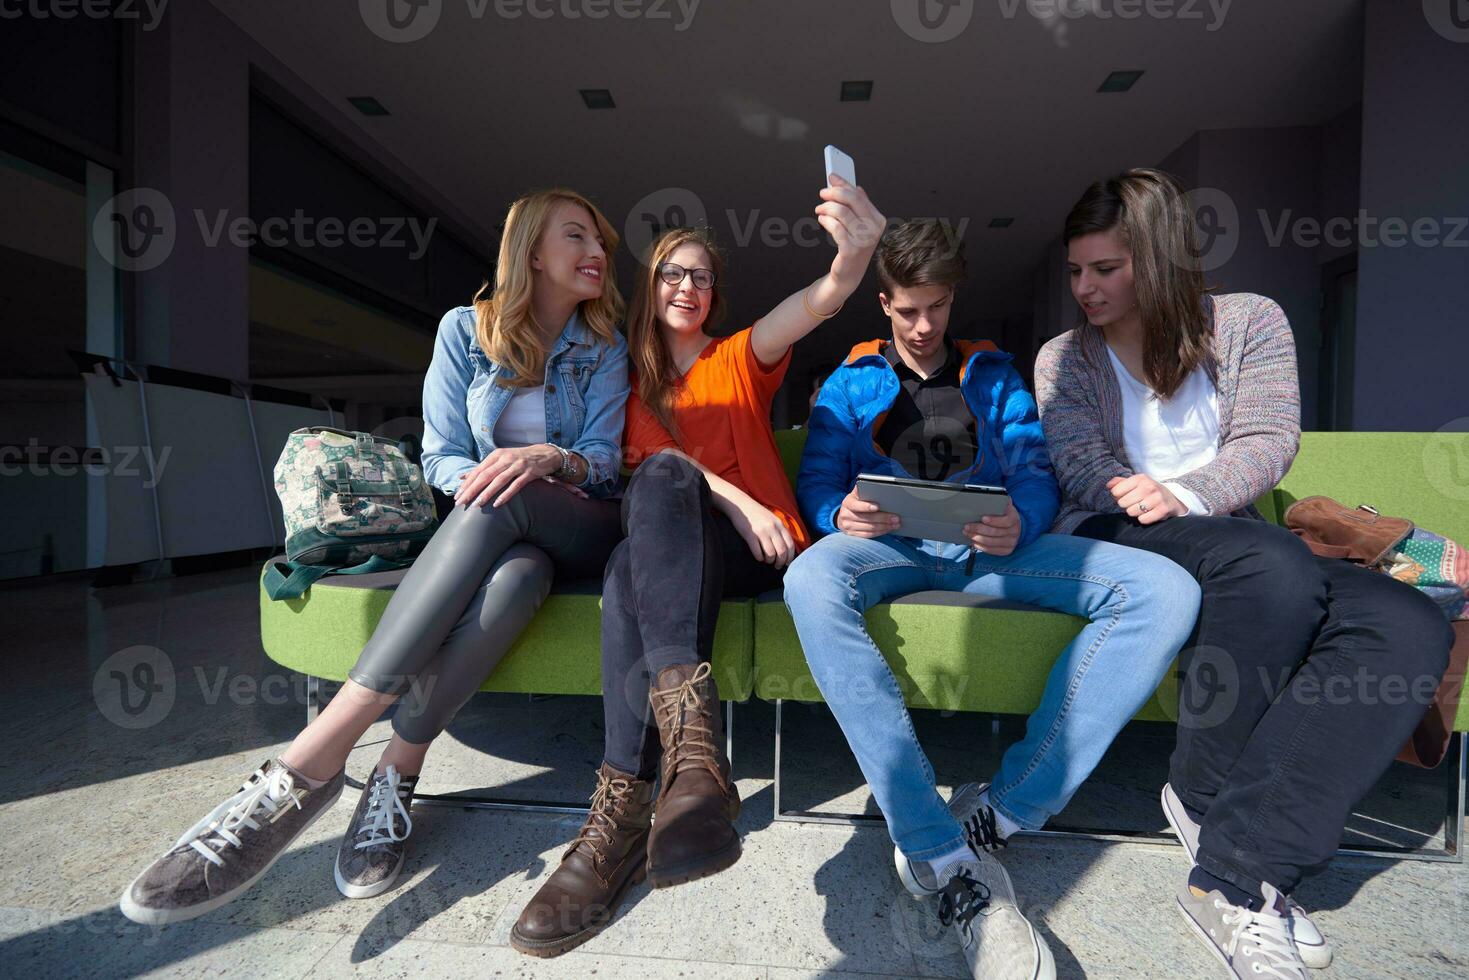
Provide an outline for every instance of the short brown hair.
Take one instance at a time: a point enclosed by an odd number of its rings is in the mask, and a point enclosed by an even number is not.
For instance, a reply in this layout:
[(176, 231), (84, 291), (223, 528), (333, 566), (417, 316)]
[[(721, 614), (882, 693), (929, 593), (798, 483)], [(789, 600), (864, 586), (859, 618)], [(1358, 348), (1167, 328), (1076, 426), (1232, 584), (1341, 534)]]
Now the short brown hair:
[(915, 218), (895, 224), (884, 233), (876, 251), (876, 269), (882, 291), (890, 294), (897, 288), (909, 288), (931, 285), (955, 286), (964, 279), (966, 269), (963, 240), (947, 220), (936, 218)]

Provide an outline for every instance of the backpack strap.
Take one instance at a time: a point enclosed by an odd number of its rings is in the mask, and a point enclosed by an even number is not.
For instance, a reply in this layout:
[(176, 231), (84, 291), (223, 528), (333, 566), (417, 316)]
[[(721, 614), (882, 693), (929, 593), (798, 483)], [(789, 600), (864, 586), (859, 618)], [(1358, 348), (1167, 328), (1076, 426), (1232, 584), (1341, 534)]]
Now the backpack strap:
[(404, 568), (411, 563), (387, 559), (375, 555), (358, 565), (347, 567), (308, 565), (289, 560), (273, 559), (268, 562), (263, 579), (263, 587), (271, 600), (300, 598), (313, 583), (328, 575), (348, 575), (367, 574)]

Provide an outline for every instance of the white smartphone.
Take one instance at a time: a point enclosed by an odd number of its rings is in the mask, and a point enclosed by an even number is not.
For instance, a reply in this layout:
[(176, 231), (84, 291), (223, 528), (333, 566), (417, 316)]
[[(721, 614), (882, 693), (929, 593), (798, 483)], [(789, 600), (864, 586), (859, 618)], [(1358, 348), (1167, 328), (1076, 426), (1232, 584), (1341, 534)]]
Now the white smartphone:
[(855, 165), (852, 157), (833, 145), (828, 144), (824, 150), (825, 164), (828, 186), (831, 186), (830, 175), (834, 174), (842, 178), (852, 185), (856, 187)]

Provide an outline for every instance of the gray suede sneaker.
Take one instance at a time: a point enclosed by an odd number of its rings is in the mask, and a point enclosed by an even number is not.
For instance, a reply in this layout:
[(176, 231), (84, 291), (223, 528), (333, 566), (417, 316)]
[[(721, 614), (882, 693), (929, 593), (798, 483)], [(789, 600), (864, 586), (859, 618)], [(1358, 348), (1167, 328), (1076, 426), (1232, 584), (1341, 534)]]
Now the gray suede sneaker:
[[(1325, 969), (1332, 963), (1333, 951), (1324, 935), (1295, 900), (1287, 896), (1285, 900), (1287, 924), (1305, 966), (1314, 969)], [(1182, 844), (1191, 864), (1195, 864), (1201, 828), (1191, 817), (1171, 784), (1165, 783), (1161, 795), (1161, 805), (1168, 823)]]
[(242, 788), (189, 829), (169, 850), (146, 869), (127, 887), (120, 900), (120, 910), (129, 920), (146, 925), (160, 925), (195, 918), (228, 903), (254, 885), (297, 838), (341, 796), (345, 774), (339, 773), (318, 789), (309, 789), (301, 776), (278, 760), (268, 760), (243, 784)]
[(338, 890), (348, 898), (370, 898), (392, 888), (399, 876), (406, 856), (406, 841), (413, 828), (409, 812), (418, 777), (401, 777), (394, 766), (388, 765), (386, 773), (374, 772), (365, 787), (336, 857), (334, 876)]
[(961, 862), (943, 884), (940, 895), (938, 913), (941, 924), (954, 927), (973, 977), (988, 980), (1054, 980), (1056, 973), (1053, 955), (1044, 939), (1020, 911), (1008, 873), (996, 858), (989, 854), (977, 854), (974, 860)]
[(1179, 892), (1177, 899), (1180, 910), (1192, 930), (1210, 949), (1236, 980), (1256, 980), (1261, 977), (1276, 980), (1306, 980), (1308, 973), (1289, 931), (1283, 896), (1267, 882), (1262, 887), (1266, 907), (1260, 912), (1232, 905), (1216, 890), (1201, 894), (1186, 884)]

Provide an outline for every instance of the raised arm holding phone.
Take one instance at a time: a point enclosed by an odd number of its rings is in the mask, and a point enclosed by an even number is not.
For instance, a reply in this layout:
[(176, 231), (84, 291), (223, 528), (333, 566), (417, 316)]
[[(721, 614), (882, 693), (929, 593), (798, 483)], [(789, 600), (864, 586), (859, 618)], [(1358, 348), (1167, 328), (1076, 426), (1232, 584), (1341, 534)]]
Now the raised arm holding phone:
[(828, 273), (796, 290), (751, 326), (723, 338), (709, 334), (724, 314), (724, 256), (706, 232), (688, 228), (670, 229), (651, 244), (626, 324), (635, 391), (628, 400), (625, 435), (626, 462), (636, 468), (622, 502), (624, 538), (612, 554), (604, 579), (601, 634), (606, 744), (589, 817), (557, 868), (526, 907), (510, 934), (514, 948), (536, 956), (556, 956), (584, 942), (604, 926), (629, 885), (645, 875), (659, 888), (719, 873), (739, 860), (742, 844), (733, 824), (741, 805), (725, 753), (717, 680), (710, 663), (720, 600), (778, 589), (784, 568), (810, 541), (770, 430), (770, 404), (788, 368), (791, 346), (837, 312), (862, 280), (886, 221), (856, 183), (833, 175), (814, 211), (837, 248)]

